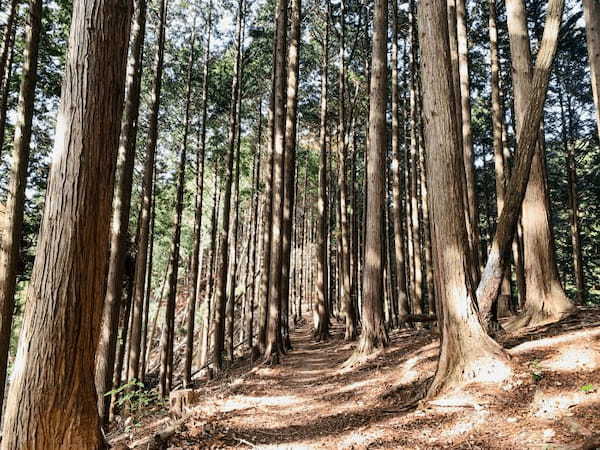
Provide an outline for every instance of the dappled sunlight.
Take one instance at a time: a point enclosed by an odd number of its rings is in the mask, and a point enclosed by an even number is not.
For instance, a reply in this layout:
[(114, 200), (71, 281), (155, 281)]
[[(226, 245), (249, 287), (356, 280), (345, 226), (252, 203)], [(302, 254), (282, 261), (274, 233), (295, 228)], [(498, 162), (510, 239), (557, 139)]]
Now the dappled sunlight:
[(573, 346), (565, 349), (561, 349), (558, 355), (553, 357), (550, 359), (542, 362), (541, 366), (548, 369), (556, 371), (591, 370), (596, 370), (600, 369), (600, 352), (594, 349), (577, 346)]
[(563, 391), (557, 392), (537, 392), (531, 406), (531, 411), (534, 416), (542, 418), (556, 419), (564, 415), (568, 415), (571, 408), (590, 405), (600, 400), (600, 394), (596, 393), (590, 393), (580, 390), (568, 394)]

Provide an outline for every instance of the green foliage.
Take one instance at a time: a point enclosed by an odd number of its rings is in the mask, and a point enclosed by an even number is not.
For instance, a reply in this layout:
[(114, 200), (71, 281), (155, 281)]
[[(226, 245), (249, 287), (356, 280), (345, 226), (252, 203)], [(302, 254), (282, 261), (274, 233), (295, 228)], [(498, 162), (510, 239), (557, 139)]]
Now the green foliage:
[(144, 384), (137, 380), (133, 379), (122, 385), (106, 393), (105, 396), (117, 395), (116, 405), (133, 413), (144, 409), (151, 405), (160, 404), (164, 402), (156, 390), (146, 390)]

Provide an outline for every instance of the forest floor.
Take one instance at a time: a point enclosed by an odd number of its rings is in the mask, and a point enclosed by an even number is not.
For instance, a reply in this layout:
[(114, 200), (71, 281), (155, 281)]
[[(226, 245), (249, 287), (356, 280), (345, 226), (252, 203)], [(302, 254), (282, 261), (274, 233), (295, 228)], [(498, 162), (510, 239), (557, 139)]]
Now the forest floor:
[[(233, 448), (294, 449), (325, 448), (364, 449), (368, 448), (423, 449), (569, 449), (600, 448), (600, 309), (584, 308), (570, 318), (553, 325), (503, 336), (501, 341), (512, 357), (516, 375), (504, 385), (472, 385), (460, 392), (432, 402), (410, 402), (424, 392), (435, 370), (439, 339), (429, 330), (401, 330), (391, 333), (391, 347), (351, 368), (344, 368), (344, 363), (352, 353), (355, 344), (344, 342), (341, 326), (334, 323), (331, 340), (318, 343), (313, 340), (309, 324), (305, 323), (292, 333), (293, 350), (283, 357), (280, 365), (274, 367), (258, 366), (249, 369), (250, 361), (241, 360), (226, 378), (205, 383), (197, 390), (197, 402), (190, 407), (183, 418), (170, 417), (166, 407), (158, 407), (146, 416), (122, 423), (108, 437), (116, 448), (165, 448), (178, 449)], [(154, 444), (147, 446), (148, 436), (153, 436)]]

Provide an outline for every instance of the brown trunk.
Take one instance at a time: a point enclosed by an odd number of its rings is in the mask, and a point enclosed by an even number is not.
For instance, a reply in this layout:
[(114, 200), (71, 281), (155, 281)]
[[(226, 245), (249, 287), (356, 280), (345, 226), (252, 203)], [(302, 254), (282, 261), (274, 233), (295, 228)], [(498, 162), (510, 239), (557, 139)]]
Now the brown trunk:
[[(25, 195), (30, 148), (31, 134), (37, 76), (38, 52), (41, 28), (42, 0), (31, 0), (29, 4), (28, 23), (25, 40), (25, 50), (12, 154), (12, 166), (10, 172), (6, 205), (6, 217), (0, 237), (0, 412), (3, 404), (13, 316), (15, 303), (15, 293), (23, 224)], [(8, 25), (5, 36), (6, 50), (11, 40)], [(9, 20), (14, 21), (14, 9), (11, 4), (11, 16)]]
[[(509, 183), (507, 185), (504, 208), (498, 219), (496, 231), (481, 282), (477, 289), (477, 297), (482, 317), (488, 322), (492, 305), (496, 299), (503, 277), (505, 263), (511, 243), (514, 238), (532, 163), (537, 146), (542, 115), (547, 91), (549, 76), (557, 45), (558, 35), (565, 0), (550, 0), (548, 7), (545, 30), (531, 81), (527, 80), (526, 92), (529, 100), (525, 112), (521, 117), (522, 122), (518, 128), (518, 141), (519, 146)], [(513, 6), (512, 2), (521, 0), (509, 0)], [(546, 220), (545, 211), (544, 216), (541, 220)], [(534, 223), (538, 223), (539, 216)], [(528, 294), (528, 299), (532, 297)]]
[(586, 24), (586, 32), (588, 52), (589, 61), (591, 76), (591, 81), (595, 106), (596, 106), (596, 119), (598, 130), (600, 136), (600, 3), (596, 0), (583, 0), (583, 6)]
[(110, 397), (105, 395), (112, 387), (119, 318), (119, 312), (122, 294), (125, 259), (128, 248), (128, 229), (130, 212), (133, 174), (139, 111), (142, 68), (143, 46), (145, 38), (146, 8), (146, 0), (136, 0), (134, 4), (134, 20), (131, 25), (130, 40), (130, 52), (128, 60), (126, 84), (126, 96), (124, 105), (116, 170), (111, 229), (108, 277), (102, 317), (102, 327), (96, 357), (95, 383), (98, 396), (98, 411), (104, 425), (107, 425), (110, 402)]
[[(153, 263), (155, 240), (156, 196), (156, 183), (154, 183), (151, 210), (150, 237), (150, 244), (147, 268), (144, 309), (143, 312), (143, 320), (141, 349), (140, 374), (140, 380), (142, 383), (145, 381), (147, 364), (148, 346), (148, 331), (149, 314), (150, 298), (152, 294), (152, 287)], [(157, 312), (159, 309), (159, 304), (157, 304)]]
[[(573, 310), (573, 305), (565, 295), (559, 279), (554, 250), (554, 242), (551, 229), (549, 204), (544, 165), (544, 138), (543, 131), (539, 131), (537, 146), (533, 157), (530, 175), (522, 207), (522, 218), (524, 238), (526, 295), (524, 313), (509, 327), (534, 326), (559, 319)], [(524, 122), (532, 78), (530, 46), (528, 37), (526, 12), (523, 0), (507, 0), (507, 16), (511, 50), (515, 96), (516, 128), (521, 129)], [(520, 148), (522, 138), (518, 135), (517, 144)]]
[(14, 59), (16, 30), (17, 28), (14, 24), (18, 0), (12, 0), (4, 36), (0, 58), (0, 88), (1, 86), (0, 95), (0, 157), (1, 157), (4, 144), (6, 129), (6, 122), (8, 110), (8, 98), (10, 93), (10, 89)]
[(497, 381), (509, 375), (508, 358), (499, 345), (490, 338), (482, 327), (476, 310), (474, 289), (468, 269), (469, 253), (468, 237), (462, 213), (463, 199), (461, 173), (464, 169), (463, 148), (459, 145), (458, 132), (455, 122), (457, 113), (453, 99), (452, 75), (444, 0), (421, 0), (419, 11), (419, 36), (422, 59), (421, 74), (423, 85), (428, 87), (423, 91), (423, 111), (428, 183), (435, 245), (434, 259), (437, 293), (436, 297), (443, 306), (442, 334), (440, 356), (436, 373), (428, 392), (428, 398), (434, 397), (464, 383), (479, 381)]
[(198, 141), (198, 149), (196, 157), (196, 188), (195, 203), (194, 244), (192, 258), (192, 291), (187, 308), (186, 341), (183, 378), (185, 387), (191, 385), (191, 377), (193, 354), (196, 308), (196, 304), (201, 293), (202, 252), (203, 200), (204, 194), (206, 133), (207, 127), (207, 115), (210, 47), (212, 27), (212, 2), (208, 9), (207, 36), (204, 51), (202, 93), (202, 123)]
[[(161, 340), (160, 369), (160, 392), (163, 397), (169, 394), (172, 387), (173, 369), (173, 353), (175, 326), (174, 321), (177, 295), (182, 218), (185, 183), (185, 172), (187, 160), (187, 152), (190, 123), (190, 113), (193, 77), (195, 42), (195, 23), (194, 23), (191, 37), (186, 98), (184, 116), (184, 127), (183, 140), (177, 172), (177, 189), (173, 232), (171, 245), (170, 264), (171, 269), (168, 281), (164, 326), (166, 331), (163, 335), (167, 339)], [(130, 379), (132, 372), (132, 367), (130, 367)]]
[(365, 228), (365, 261), (363, 275), (364, 300), (363, 305), (363, 328), (355, 355), (367, 354), (388, 344), (388, 336), (384, 325), (383, 308), (383, 260), (385, 256), (383, 247), (382, 226), (384, 202), (384, 180), (382, 176), (384, 169), (384, 157), (387, 145), (386, 127), (387, 81), (387, 0), (374, 0), (372, 60), (372, 68), (370, 86), (369, 131), (368, 154), (366, 171), (367, 181), (367, 197), (368, 197)]
[[(22, 331), (5, 415), (1, 449), (42, 448), (46, 449), (75, 448), (99, 449), (104, 447), (93, 382), (95, 353), (98, 340), (103, 298), (96, 293), (102, 292), (106, 271), (106, 244), (109, 238), (111, 204), (126, 67), (128, 26), (131, 9), (127, 1), (90, 1), (74, 3), (68, 54), (58, 118), (54, 152), (36, 258), (28, 291)], [(26, 62), (31, 70), (25, 70), (22, 97), (32, 98), (41, 3), (34, 0), (31, 4), (31, 27), (28, 33)], [(27, 115), (21, 114), (21, 120), (26, 123)]]
[(218, 371), (223, 370), (223, 354), (225, 339), (225, 317), (227, 301), (227, 285), (229, 266), (229, 248), (230, 238), (229, 233), (231, 221), (232, 188), (233, 182), (234, 157), (237, 131), (238, 86), (240, 81), (241, 43), (244, 4), (244, 0), (239, 0), (237, 18), (236, 57), (235, 61), (231, 95), (228, 145), (225, 163), (225, 183), (223, 215), (220, 230), (217, 271), (217, 280), (214, 309), (215, 315), (213, 323), (214, 328), (212, 341), (213, 345), (213, 361), (214, 369)]
[(155, 76), (152, 95), (149, 122), (148, 140), (144, 170), (141, 204), (141, 209), (139, 215), (139, 233), (137, 245), (132, 314), (131, 338), (129, 342), (128, 364), (127, 379), (131, 380), (139, 378), (139, 369), (142, 317), (148, 248), (151, 198), (153, 189), (155, 158), (158, 136), (158, 120), (162, 83), (167, 5), (167, 0), (161, 0), (160, 6), (158, 38), (157, 49), (154, 72)]
[(281, 269), (281, 284), (283, 339), (282, 343), (285, 350), (292, 349), (289, 334), (288, 319), (290, 300), (290, 274), (291, 252), (295, 196), (296, 144), (299, 63), (301, 23), (301, 0), (292, 0), (290, 22), (290, 33), (287, 48), (287, 99), (285, 129), (285, 138), (284, 185), (283, 236), (282, 252), (283, 262)]
[(282, 256), (283, 194), (284, 182), (283, 178), (285, 151), (285, 113), (286, 69), (287, 27), (287, 16), (288, 0), (278, 0), (275, 19), (276, 26), (275, 41), (276, 47), (274, 65), (273, 125), (273, 167), (272, 190), (272, 225), (269, 298), (268, 319), (265, 360), (273, 364), (278, 364), (281, 345), (281, 332), (280, 327), (281, 319), (281, 267), (283, 262)]

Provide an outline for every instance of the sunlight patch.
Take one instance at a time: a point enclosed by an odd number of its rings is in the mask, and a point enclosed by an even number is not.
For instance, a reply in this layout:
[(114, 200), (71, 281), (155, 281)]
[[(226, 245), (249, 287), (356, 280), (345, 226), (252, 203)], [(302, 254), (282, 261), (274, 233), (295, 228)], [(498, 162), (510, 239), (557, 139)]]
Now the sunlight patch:
[(556, 371), (592, 370), (600, 368), (600, 355), (597, 351), (587, 348), (578, 347), (572, 346), (560, 351), (560, 354), (547, 360), (542, 363), (543, 367)]

